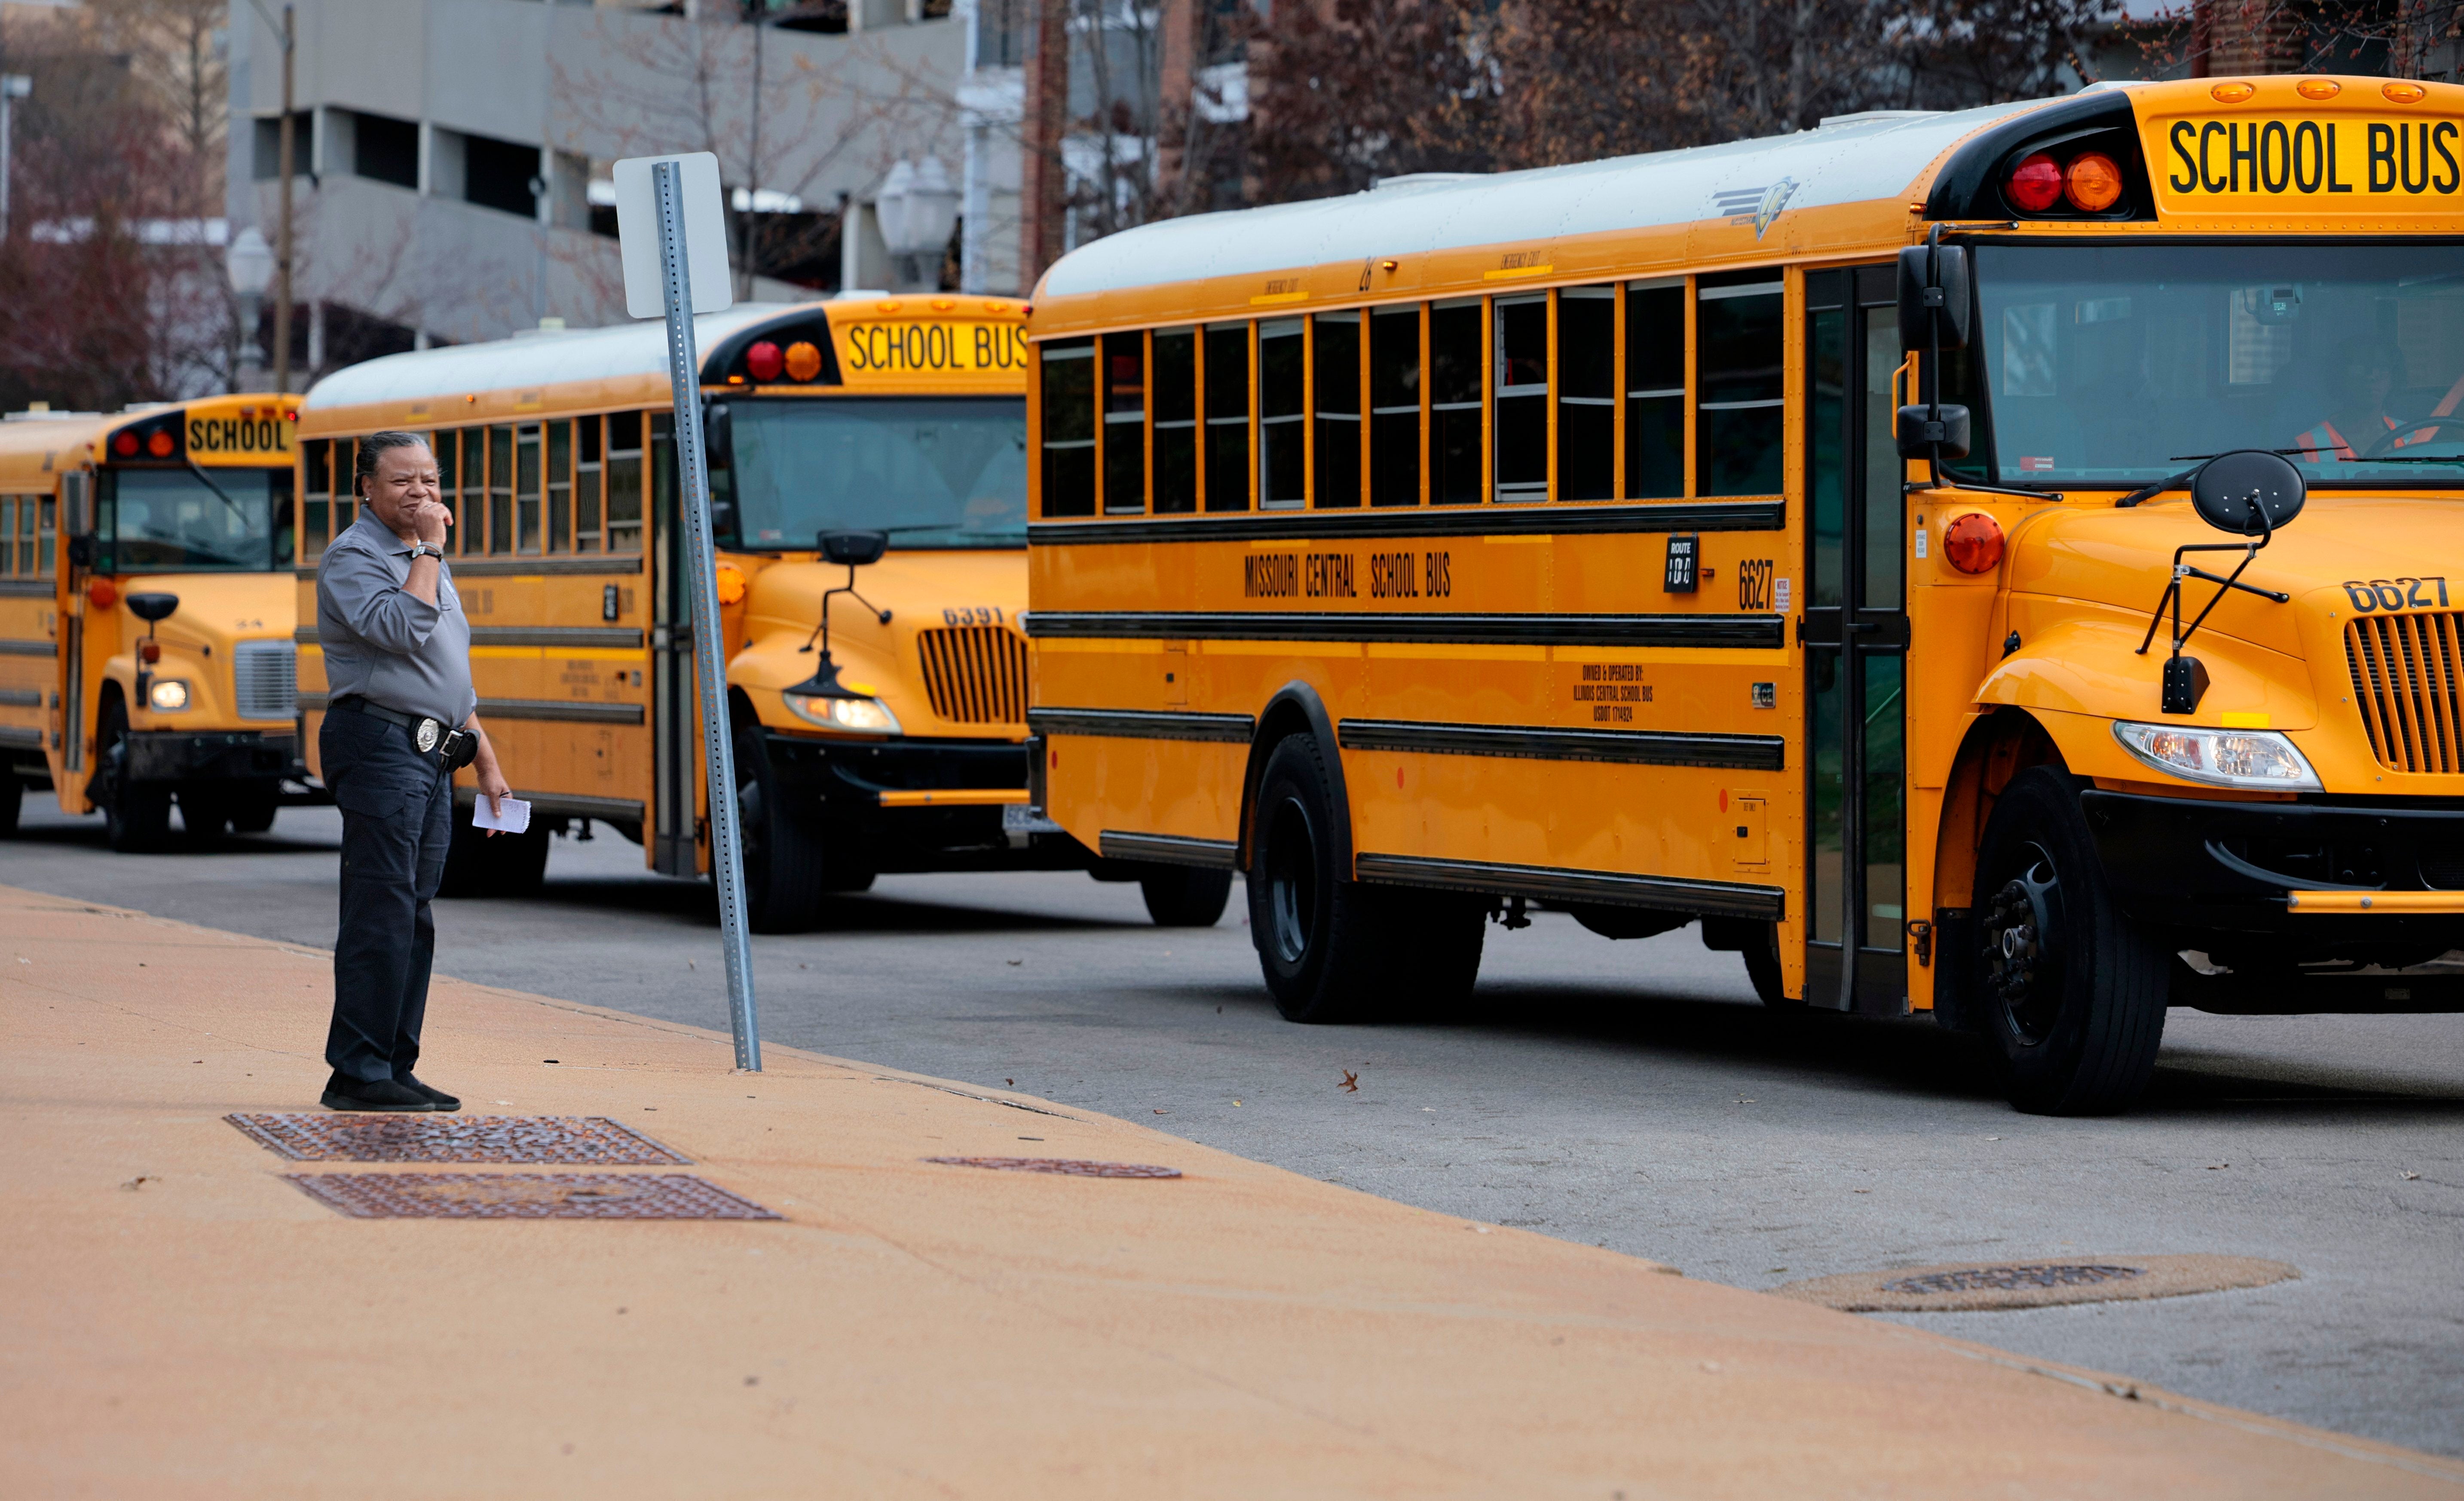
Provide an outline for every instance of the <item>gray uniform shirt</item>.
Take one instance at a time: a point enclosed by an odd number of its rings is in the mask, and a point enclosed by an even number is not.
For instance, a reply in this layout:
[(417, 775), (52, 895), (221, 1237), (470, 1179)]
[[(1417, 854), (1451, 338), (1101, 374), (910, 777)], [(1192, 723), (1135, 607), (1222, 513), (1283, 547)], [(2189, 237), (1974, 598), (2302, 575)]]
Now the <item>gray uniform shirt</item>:
[(329, 701), (355, 695), (397, 711), (438, 718), (449, 728), (465, 724), (477, 707), (470, 668), (471, 631), (446, 563), (441, 559), (437, 604), (426, 603), (405, 590), (412, 548), (364, 511), (324, 550), (318, 573), (318, 637), (324, 655)]

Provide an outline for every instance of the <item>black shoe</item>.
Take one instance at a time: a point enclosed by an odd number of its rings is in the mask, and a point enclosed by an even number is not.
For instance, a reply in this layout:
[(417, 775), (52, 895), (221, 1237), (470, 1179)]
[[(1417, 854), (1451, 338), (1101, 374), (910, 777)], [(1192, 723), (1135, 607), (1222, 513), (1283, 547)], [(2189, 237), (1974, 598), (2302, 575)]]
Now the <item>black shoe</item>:
[(454, 1112), (459, 1110), (461, 1102), (458, 1099), (440, 1091), (409, 1075), (398, 1077), (394, 1082), (409, 1089), (424, 1097), (429, 1101), (432, 1109), (439, 1112)]
[(320, 1102), (328, 1108), (340, 1111), (404, 1113), (430, 1112), (438, 1108), (428, 1094), (390, 1078), (369, 1081), (346, 1079), (338, 1076), (329, 1081)]

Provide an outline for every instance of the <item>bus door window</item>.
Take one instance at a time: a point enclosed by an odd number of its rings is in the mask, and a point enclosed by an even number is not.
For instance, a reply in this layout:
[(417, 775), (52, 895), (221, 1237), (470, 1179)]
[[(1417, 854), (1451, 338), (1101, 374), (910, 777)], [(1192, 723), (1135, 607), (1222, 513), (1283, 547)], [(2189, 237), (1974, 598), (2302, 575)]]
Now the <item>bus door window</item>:
[(1555, 318), (1557, 413), (1555, 497), (1567, 500), (1614, 499), (1616, 294), (1614, 287), (1570, 288), (1557, 293)]
[(547, 424), (546, 464), (547, 550), (558, 554), (572, 551), (572, 422), (559, 421)]
[(1144, 331), (1104, 335), (1102, 352), (1104, 366), (1104, 510), (1107, 514), (1143, 514), (1146, 508), (1146, 362)]
[(1500, 501), (1537, 501), (1549, 499), (1550, 294), (1544, 294), (1496, 300), (1492, 355), (1495, 439), (1495, 493)]
[(594, 416), (579, 419), (576, 428), (577, 444), (576, 478), (573, 500), (575, 550), (582, 553), (601, 552), (604, 493), (603, 418)]
[(1370, 386), (1371, 411), (1371, 502), (1373, 506), (1416, 506), (1421, 503), (1420, 450), (1422, 440), (1422, 307), (1416, 305), (1377, 309), (1371, 315)]
[(1046, 517), (1090, 515), (1094, 510), (1094, 348), (1090, 339), (1052, 340), (1039, 346), (1042, 384), (1043, 512)]
[(1156, 330), (1153, 336), (1152, 408), (1153, 412), (1153, 509), (1155, 513), (1185, 513), (1197, 510), (1197, 334), (1193, 328)]
[(1889, 267), (1808, 276), (1806, 485), (1807, 590), (1804, 632), (1808, 679), (1808, 1004), (1832, 1009), (1895, 1013), (1904, 1001), (1904, 658), (1907, 641), (1902, 557), (1904, 471), (1892, 436), (1895, 375), (1902, 362)]
[(535, 555), (540, 551), (541, 533), (542, 433), (539, 424), (522, 425), (517, 432), (516, 511), (517, 520), (517, 552)]
[(1305, 320), (1296, 318), (1260, 323), (1258, 331), (1259, 468), (1262, 509), (1292, 509), (1306, 504), (1306, 399)]
[(1626, 440), (1624, 497), (1640, 499), (1680, 498), (1686, 494), (1686, 287), (1683, 278), (1630, 282), (1626, 289), (1625, 318)]
[(1314, 414), (1313, 503), (1317, 508), (1356, 508), (1361, 503), (1361, 403), (1364, 369), (1360, 313), (1350, 312), (1316, 315), (1310, 320), (1311, 360), (1311, 402)]
[(1244, 322), (1205, 329), (1203, 400), (1205, 408), (1204, 509), (1211, 511), (1249, 510), (1251, 489), (1249, 395), (1251, 325)]
[(1465, 298), (1434, 304), (1429, 315), (1431, 500), (1433, 504), (1478, 504), (1484, 497), (1482, 440), (1485, 306), (1482, 298)]
[(605, 540), (608, 553), (642, 553), (645, 482), (642, 411), (612, 412), (607, 419)]
[(1771, 495), (1781, 491), (1784, 449), (1784, 285), (1767, 270), (1703, 278), (1698, 294), (1697, 355), (1698, 494), (1707, 496)]

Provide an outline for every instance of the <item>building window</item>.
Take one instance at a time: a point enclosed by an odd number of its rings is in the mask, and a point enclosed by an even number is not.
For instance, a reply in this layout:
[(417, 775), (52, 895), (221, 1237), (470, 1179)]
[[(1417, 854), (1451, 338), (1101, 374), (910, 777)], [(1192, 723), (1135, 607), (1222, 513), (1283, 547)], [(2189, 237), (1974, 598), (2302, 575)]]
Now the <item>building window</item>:
[(1375, 310), (1371, 316), (1371, 496), (1373, 506), (1418, 506), (1421, 498), (1419, 461), (1423, 409), (1422, 307), (1414, 305)]
[(1501, 502), (1547, 500), (1549, 491), (1550, 295), (1540, 294), (1498, 299), (1494, 306), (1495, 461), (1496, 496)]
[(1781, 490), (1784, 446), (1784, 284), (1767, 271), (1730, 274), (1749, 279), (1705, 278), (1697, 296), (1697, 494), (1708, 496), (1768, 495)]
[(1483, 498), (1482, 429), (1483, 418), (1484, 304), (1479, 298), (1432, 305), (1429, 321), (1431, 499), (1433, 504), (1478, 504)]
[(1361, 504), (1361, 422), (1362, 370), (1361, 314), (1355, 313), (1318, 315), (1311, 319), (1312, 387), (1314, 413), (1314, 504), (1320, 508), (1353, 508)]
[(1205, 509), (1210, 511), (1248, 510), (1251, 501), (1249, 424), (1251, 324), (1242, 323), (1205, 330), (1204, 402), (1206, 414)]
[(1258, 362), (1261, 504), (1264, 509), (1292, 509), (1306, 504), (1306, 450), (1305, 321), (1295, 318), (1259, 324)]
[(1682, 278), (1668, 281), (1631, 283), (1626, 290), (1626, 454), (1625, 495), (1634, 498), (1677, 498), (1685, 495), (1685, 286)]
[(419, 151), (417, 123), (371, 114), (352, 112), (352, 171), (356, 176), (415, 189), (418, 185)]
[(1153, 337), (1153, 499), (1155, 513), (1188, 512), (1197, 510), (1197, 337), (1194, 329), (1157, 330)]
[(539, 148), (468, 134), (462, 138), (464, 186), (463, 196), (466, 202), (527, 217), (536, 217), (537, 202), (532, 185), (540, 174)]
[(1568, 500), (1601, 500), (1615, 497), (1614, 461), (1616, 400), (1616, 290), (1612, 287), (1570, 288), (1557, 294), (1557, 447), (1556, 498)]
[(1102, 343), (1105, 375), (1104, 508), (1107, 514), (1143, 514), (1145, 508), (1145, 334), (1136, 331), (1105, 335)]
[(1089, 515), (1094, 511), (1094, 348), (1090, 338), (1049, 341), (1039, 346), (1042, 386), (1043, 512), (1046, 517)]

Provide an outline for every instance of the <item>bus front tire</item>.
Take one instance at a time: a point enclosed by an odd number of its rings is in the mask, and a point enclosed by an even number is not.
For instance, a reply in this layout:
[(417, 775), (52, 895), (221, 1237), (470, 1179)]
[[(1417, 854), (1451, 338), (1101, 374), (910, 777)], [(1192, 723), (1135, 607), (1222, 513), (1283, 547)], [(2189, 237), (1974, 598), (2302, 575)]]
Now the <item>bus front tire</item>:
[(1228, 903), (1232, 878), (1231, 870), (1155, 864), (1137, 878), (1144, 903), (1153, 922), (1159, 927), (1213, 927), (1221, 919)]
[(1479, 896), (1375, 885), (1353, 881), (1338, 867), (1337, 809), (1321, 747), (1311, 734), (1286, 737), (1269, 754), (1253, 807), (1252, 862), (1248, 883), (1252, 934), (1266, 986), (1285, 1018), (1309, 1024), (1374, 1019), (1405, 1010), (1444, 1012), (1464, 1005), (1477, 979), (1487, 902)]
[(2088, 1115), (2120, 1112), (2137, 1100), (2152, 1075), (2165, 1025), (2170, 956), (2121, 912), (2111, 893), (2069, 776), (2051, 767), (2020, 772), (2001, 794), (1989, 820), (1977, 865), (1975, 945), (1967, 957), (1972, 1001), (1996, 1077), (2013, 1107), (2032, 1114)]
[(747, 924), (757, 933), (786, 933), (805, 930), (813, 924), (828, 884), (822, 843), (785, 806), (757, 725), (739, 723), (734, 732), (739, 837)]
[(19, 829), (25, 788), (25, 783), (11, 775), (0, 789), (0, 838), (13, 838)]
[(97, 760), (101, 805), (105, 816), (107, 844), (121, 854), (158, 850), (167, 839), (172, 802), (169, 791), (130, 784), (124, 773), (128, 722), (124, 704), (115, 695), (102, 709), (97, 739)]
[(473, 807), (455, 806), (446, 863), (436, 895), (449, 899), (533, 898), (542, 893), (551, 832), (541, 824), (520, 834), (492, 833), (474, 826)]

